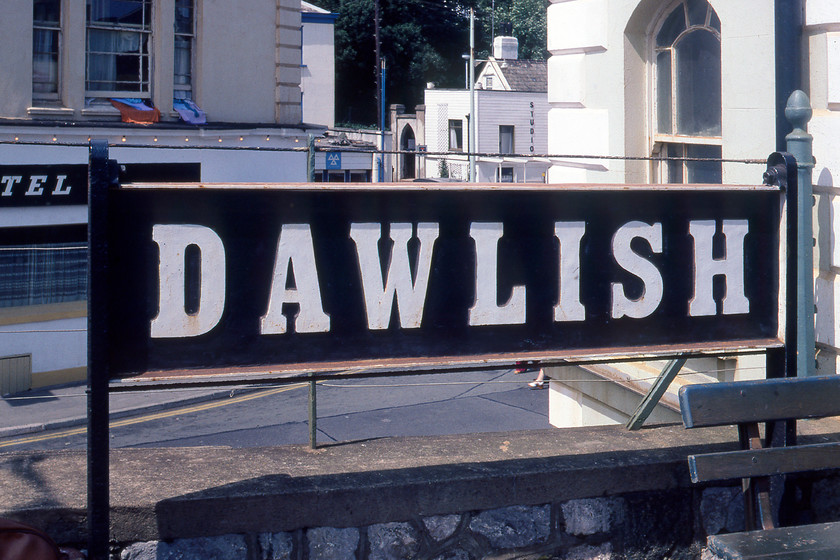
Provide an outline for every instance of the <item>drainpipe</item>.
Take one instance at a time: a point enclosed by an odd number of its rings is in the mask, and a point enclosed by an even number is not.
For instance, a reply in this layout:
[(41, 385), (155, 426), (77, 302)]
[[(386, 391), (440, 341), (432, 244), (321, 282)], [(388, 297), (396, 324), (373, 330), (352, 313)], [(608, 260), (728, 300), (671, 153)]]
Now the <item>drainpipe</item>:
[(795, 90), (802, 89), (802, 43), (804, 19), (804, 0), (775, 0), (775, 37), (776, 65), (775, 72), (776, 94), (775, 100), (776, 114), (776, 151), (786, 151), (786, 136), (790, 131), (790, 125), (785, 116), (785, 107), (790, 96)]

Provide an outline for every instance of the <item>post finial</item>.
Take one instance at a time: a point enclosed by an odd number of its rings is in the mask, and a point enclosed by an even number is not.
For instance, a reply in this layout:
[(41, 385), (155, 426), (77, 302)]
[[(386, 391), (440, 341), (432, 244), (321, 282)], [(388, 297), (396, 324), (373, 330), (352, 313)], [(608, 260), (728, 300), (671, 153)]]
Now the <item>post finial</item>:
[(796, 90), (789, 95), (785, 110), (785, 115), (787, 119), (791, 124), (795, 130), (798, 129), (805, 130), (805, 129), (813, 114), (809, 99), (806, 93), (800, 90)]

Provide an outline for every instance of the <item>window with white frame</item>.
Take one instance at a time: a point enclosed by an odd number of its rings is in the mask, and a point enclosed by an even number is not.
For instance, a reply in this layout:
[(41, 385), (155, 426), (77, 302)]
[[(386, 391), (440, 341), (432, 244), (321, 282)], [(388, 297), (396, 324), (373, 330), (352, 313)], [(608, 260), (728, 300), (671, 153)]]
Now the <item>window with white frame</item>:
[(150, 53), (152, 14), (152, 0), (86, 0), (86, 93), (92, 97), (148, 97), (150, 90)]
[(461, 120), (449, 119), (448, 124), (448, 147), (449, 151), (463, 151), (463, 123)]
[(659, 182), (678, 183), (718, 183), (722, 182), (721, 93), (721, 60), (720, 19), (706, 0), (678, 0), (666, 10), (655, 29), (652, 39), (654, 44), (654, 127), (652, 152), (655, 158), (654, 176)]
[(175, 0), (175, 7), (174, 65), (174, 99), (192, 99), (192, 84), (193, 50), (195, 35), (194, 29), (195, 13), (194, 0)]
[(57, 100), (59, 96), (59, 82), (61, 35), (61, 0), (33, 0), (33, 47), (32, 70), (32, 94), (34, 100)]

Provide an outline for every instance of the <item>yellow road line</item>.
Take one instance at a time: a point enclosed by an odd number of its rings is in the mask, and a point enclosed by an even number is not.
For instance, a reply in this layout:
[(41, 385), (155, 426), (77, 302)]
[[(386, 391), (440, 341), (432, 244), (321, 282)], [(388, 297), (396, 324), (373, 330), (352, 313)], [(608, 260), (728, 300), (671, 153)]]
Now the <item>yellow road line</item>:
[[(272, 389), (262, 390), (236, 397), (175, 409), (110, 422), (109, 427), (113, 428), (120, 427), (152, 421), (190, 413), (199, 412), (270, 396), (309, 385), (305, 383), (301, 383)], [(86, 433), (86, 427), (74, 428), (32, 436), (24, 437), (0, 443), (0, 448), (62, 438)]]

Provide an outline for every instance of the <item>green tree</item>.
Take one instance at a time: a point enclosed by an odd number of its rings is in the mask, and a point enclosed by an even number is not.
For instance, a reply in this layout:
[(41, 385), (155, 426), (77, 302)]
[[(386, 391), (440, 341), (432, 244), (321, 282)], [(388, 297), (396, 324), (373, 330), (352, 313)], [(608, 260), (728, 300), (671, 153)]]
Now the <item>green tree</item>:
[(546, 17), (549, 0), (480, 0), (478, 7), (482, 34), (482, 38), (487, 41), (486, 46), (482, 45), (480, 52), (482, 58), (492, 53), (493, 30), (497, 36), (501, 35), (503, 24), (509, 24), (511, 28), (511, 35), (519, 40), (519, 58), (529, 60), (541, 60), (547, 58), (548, 53), (547, 48)]
[[(479, 59), (490, 55), (492, 0), (380, 0), (380, 34), (381, 54), (386, 64), (385, 104), (401, 103), (410, 110), (422, 101), (425, 84), (432, 81), (439, 87), (464, 87), (464, 62), (461, 55), (469, 52), (469, 7), (474, 6), (477, 12), (476, 33), (476, 51)], [(338, 14), (335, 33), (336, 57), (336, 118), (338, 122), (369, 125), (377, 123), (375, 46), (374, 0), (316, 0), (315, 4)], [(495, 0), (495, 26), (498, 34), (499, 22), (509, 21), (520, 42), (520, 58), (545, 58), (545, 11), (548, 0)]]

